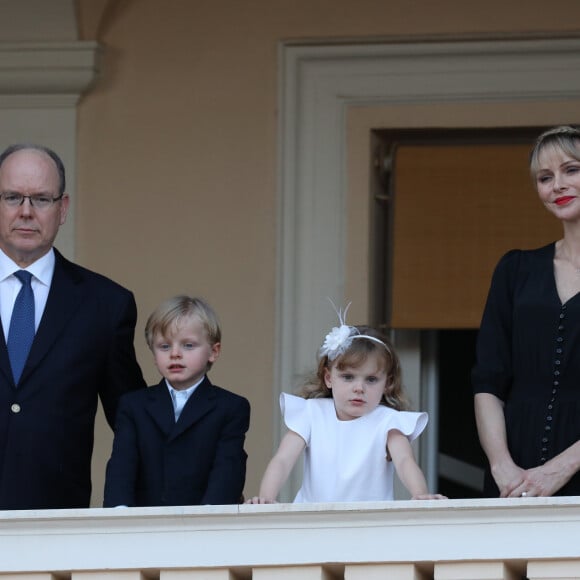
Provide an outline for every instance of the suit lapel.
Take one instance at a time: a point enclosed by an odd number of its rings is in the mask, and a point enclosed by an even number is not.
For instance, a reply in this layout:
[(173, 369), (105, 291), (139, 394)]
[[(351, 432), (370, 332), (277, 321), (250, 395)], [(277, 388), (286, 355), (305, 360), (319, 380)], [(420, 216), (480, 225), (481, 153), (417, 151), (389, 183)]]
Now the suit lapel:
[(146, 410), (167, 438), (171, 434), (175, 426), (173, 405), (171, 399), (165, 380), (163, 379), (158, 385), (147, 388), (147, 395)]
[(1, 330), (0, 351), (0, 372), (5, 379), (2, 383), (6, 382), (7, 385), (12, 385), (14, 388), (14, 382), (11, 370), (11, 366), (7, 350), (6, 340), (4, 336), (4, 332)]

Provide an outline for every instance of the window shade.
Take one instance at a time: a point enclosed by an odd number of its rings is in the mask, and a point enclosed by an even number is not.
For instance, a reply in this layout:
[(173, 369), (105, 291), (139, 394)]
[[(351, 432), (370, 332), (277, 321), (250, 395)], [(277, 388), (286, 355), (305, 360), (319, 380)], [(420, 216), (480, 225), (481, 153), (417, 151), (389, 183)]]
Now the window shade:
[(493, 270), (500, 257), (509, 249), (538, 247), (560, 238), (562, 234), (560, 222), (549, 214), (539, 201), (528, 171), (529, 145), (477, 145), (439, 146), (401, 145), (396, 151), (394, 165), (394, 207), (391, 300), (391, 328), (427, 329), (475, 328), (479, 325)]

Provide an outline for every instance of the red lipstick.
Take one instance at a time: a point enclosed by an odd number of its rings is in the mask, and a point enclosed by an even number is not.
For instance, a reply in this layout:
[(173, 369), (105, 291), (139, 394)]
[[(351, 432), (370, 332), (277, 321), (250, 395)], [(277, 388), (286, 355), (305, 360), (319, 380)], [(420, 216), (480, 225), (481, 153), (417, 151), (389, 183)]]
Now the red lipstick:
[(565, 205), (575, 198), (572, 196), (563, 196), (561, 197), (560, 197), (555, 200), (555, 204), (559, 206)]

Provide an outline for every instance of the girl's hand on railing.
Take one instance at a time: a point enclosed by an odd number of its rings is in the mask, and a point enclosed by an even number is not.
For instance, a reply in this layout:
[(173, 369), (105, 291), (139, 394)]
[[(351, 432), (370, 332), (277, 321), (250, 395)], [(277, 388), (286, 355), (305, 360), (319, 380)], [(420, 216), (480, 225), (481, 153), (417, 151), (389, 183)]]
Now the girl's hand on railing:
[(255, 496), (245, 501), (246, 504), (271, 504), (278, 503), (277, 501), (264, 497)]

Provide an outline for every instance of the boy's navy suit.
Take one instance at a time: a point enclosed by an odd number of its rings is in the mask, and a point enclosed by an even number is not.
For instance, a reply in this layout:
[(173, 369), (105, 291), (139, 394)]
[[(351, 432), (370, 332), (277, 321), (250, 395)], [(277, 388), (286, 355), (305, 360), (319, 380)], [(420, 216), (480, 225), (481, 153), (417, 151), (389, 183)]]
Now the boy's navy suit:
[(250, 408), (247, 399), (213, 385), (206, 376), (189, 398), (176, 423), (171, 397), (164, 378), (159, 384), (137, 392), (129, 393), (121, 399), (118, 411), (112, 455), (108, 463), (104, 499), (105, 508), (119, 505), (136, 506), (235, 504), (240, 502), (245, 480), (247, 454), (244, 450), (245, 434), (249, 428)]

